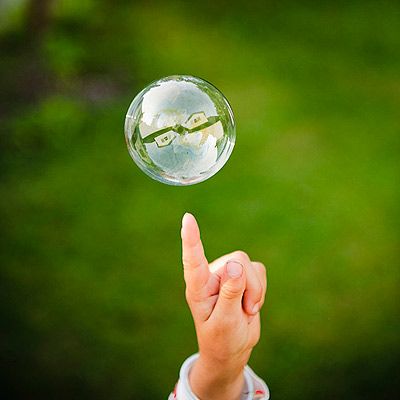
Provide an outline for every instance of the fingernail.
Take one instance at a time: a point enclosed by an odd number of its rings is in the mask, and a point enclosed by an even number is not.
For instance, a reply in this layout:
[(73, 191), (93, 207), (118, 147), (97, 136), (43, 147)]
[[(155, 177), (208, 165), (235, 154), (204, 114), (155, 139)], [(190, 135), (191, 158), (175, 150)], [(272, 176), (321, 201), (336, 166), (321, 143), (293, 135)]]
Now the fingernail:
[(242, 275), (243, 271), (243, 267), (239, 262), (233, 261), (228, 261), (227, 264), (227, 272), (230, 278), (238, 278)]
[(252, 313), (255, 314), (259, 311), (260, 307), (258, 303), (252, 308)]

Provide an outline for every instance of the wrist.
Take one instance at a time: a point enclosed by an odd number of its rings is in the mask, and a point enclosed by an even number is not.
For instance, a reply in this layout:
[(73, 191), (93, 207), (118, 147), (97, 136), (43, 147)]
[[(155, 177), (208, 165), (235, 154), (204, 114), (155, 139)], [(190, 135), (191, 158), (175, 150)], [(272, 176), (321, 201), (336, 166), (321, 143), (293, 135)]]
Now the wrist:
[(190, 385), (195, 395), (201, 400), (239, 400), (244, 386), (244, 366), (241, 362), (233, 361), (223, 362), (217, 359), (205, 357), (200, 354), (192, 368), (189, 377)]
[(217, 351), (205, 351), (200, 346), (199, 353), (199, 360), (203, 364), (213, 368), (216, 373), (221, 374), (226, 373), (233, 374), (237, 371), (242, 371), (247, 364), (250, 358), (253, 349), (247, 349), (237, 353), (231, 353), (231, 352), (224, 354), (224, 351), (215, 352)]

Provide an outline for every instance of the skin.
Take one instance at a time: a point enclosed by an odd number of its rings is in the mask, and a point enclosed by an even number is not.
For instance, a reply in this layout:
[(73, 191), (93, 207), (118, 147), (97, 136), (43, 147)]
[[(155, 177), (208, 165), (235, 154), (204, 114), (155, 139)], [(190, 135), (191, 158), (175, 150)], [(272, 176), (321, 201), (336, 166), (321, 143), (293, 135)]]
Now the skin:
[(181, 233), (182, 241), (182, 254), (186, 287), (186, 298), (193, 317), (199, 346), (199, 357), (191, 370), (189, 378), (192, 390), (197, 397), (202, 400), (239, 400), (242, 392), (244, 383), (243, 370), (249, 359), (253, 348), (260, 338), (260, 320), (259, 313), (264, 302), (267, 284), (265, 267), (262, 263), (251, 261), (248, 255), (241, 250), (225, 255), (209, 264), (205, 256), (198, 225), (193, 215), (187, 213), (183, 216)]

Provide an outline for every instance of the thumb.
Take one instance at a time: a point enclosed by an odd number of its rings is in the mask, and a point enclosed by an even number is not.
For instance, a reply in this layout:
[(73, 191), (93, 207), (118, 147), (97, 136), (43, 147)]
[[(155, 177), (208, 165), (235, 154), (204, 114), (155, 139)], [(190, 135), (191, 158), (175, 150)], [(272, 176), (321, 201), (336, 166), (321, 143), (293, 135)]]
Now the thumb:
[(245, 290), (246, 282), (243, 265), (239, 261), (231, 260), (227, 262), (222, 278), (220, 290), (216, 306), (215, 307), (216, 312), (222, 316), (233, 313), (242, 312), (242, 298)]

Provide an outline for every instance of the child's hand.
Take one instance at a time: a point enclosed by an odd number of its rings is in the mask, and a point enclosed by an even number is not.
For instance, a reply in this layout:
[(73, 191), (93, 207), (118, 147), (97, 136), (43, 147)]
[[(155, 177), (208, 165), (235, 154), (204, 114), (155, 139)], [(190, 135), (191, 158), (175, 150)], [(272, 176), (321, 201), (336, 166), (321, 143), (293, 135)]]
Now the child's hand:
[(184, 273), (186, 285), (186, 298), (193, 316), (198, 340), (200, 356), (190, 374), (190, 381), (193, 392), (201, 399), (212, 400), (234, 400), (239, 399), (243, 386), (243, 368), (247, 363), (253, 348), (259, 340), (260, 334), (260, 326), (259, 311), (264, 301), (266, 289), (266, 273), (264, 265), (258, 262), (252, 262), (244, 252), (238, 251), (224, 256), (209, 264), (205, 256), (200, 237), (200, 232), (195, 218), (190, 214), (185, 214), (182, 221), (182, 238)]

